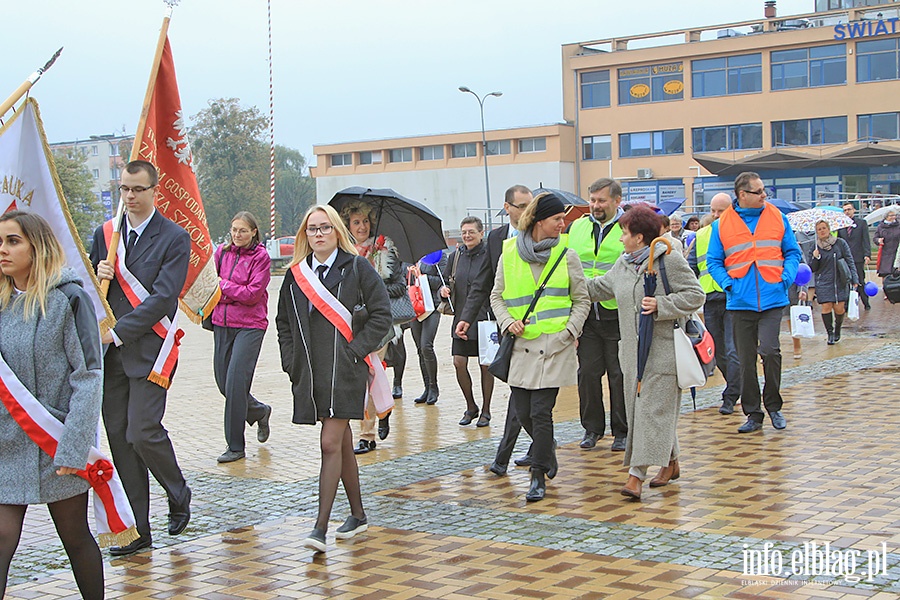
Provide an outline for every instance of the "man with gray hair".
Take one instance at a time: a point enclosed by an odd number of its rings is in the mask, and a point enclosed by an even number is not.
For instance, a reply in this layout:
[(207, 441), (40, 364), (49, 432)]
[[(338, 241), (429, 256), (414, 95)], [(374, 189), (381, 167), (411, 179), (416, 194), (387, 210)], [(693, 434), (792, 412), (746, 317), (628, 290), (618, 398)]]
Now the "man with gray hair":
[[(705, 324), (715, 343), (716, 363), (726, 382), (726, 387), (722, 395), (722, 404), (718, 411), (724, 415), (733, 414), (735, 405), (740, 397), (741, 378), (739, 361), (734, 341), (732, 316), (726, 309), (726, 294), (710, 274), (707, 267), (707, 252), (713, 227), (709, 224), (698, 231), (688, 256), (688, 263), (699, 278), (699, 282), (707, 295), (703, 311)], [(727, 210), (731, 207), (731, 197), (726, 193), (719, 193), (711, 198), (709, 215), (714, 223)]]

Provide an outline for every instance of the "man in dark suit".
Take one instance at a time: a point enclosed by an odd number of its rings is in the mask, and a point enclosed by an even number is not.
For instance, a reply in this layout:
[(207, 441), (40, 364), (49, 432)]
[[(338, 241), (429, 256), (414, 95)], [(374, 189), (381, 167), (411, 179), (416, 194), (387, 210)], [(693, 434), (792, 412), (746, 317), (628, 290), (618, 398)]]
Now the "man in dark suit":
[(131, 554), (152, 544), (149, 520), (149, 470), (166, 491), (170, 508), (168, 529), (171, 536), (181, 533), (189, 522), (191, 492), (179, 468), (169, 436), (161, 422), (165, 411), (167, 389), (148, 379), (163, 345), (163, 338), (152, 329), (164, 316), (174, 320), (178, 307), (178, 299), (186, 278), (190, 254), (190, 240), (187, 233), (156, 210), (154, 203), (159, 184), (157, 169), (146, 161), (132, 161), (123, 168), (120, 188), (127, 214), (120, 231), (126, 241), (125, 266), (150, 294), (134, 308), (115, 274), (114, 265), (107, 260), (107, 243), (102, 226), (95, 231), (90, 257), (100, 279), (111, 280), (107, 298), (117, 320), (115, 327), (104, 334), (102, 341), (108, 345), (104, 361), (104, 395), (102, 413), (113, 459), (135, 515), (139, 538), (126, 546), (111, 548), (110, 553), (116, 557)]
[(850, 247), (857, 271), (860, 290), (860, 298), (866, 310), (871, 310), (869, 296), (861, 291), (865, 285), (865, 274), (867, 266), (870, 261), (871, 249), (871, 242), (867, 223), (864, 219), (855, 217), (855, 208), (852, 203), (847, 202), (843, 207), (844, 214), (852, 219), (855, 226), (838, 230), (838, 236), (846, 241)]
[[(493, 287), (497, 268), (502, 251), (502, 242), (518, 233), (517, 227), (519, 218), (533, 199), (530, 189), (523, 185), (515, 185), (506, 190), (504, 207), (510, 217), (510, 223), (493, 230), (487, 235), (487, 258), (481, 270), (473, 281), (456, 329), (456, 335), (462, 339), (467, 339), (467, 333), (470, 327), (477, 319), (477, 313), (488, 298)], [(499, 444), (496, 457), (489, 469), (497, 475), (505, 474), (521, 428), (511, 401), (507, 410), (504, 434)], [(530, 454), (515, 462), (520, 466), (526, 466), (532, 464)]]

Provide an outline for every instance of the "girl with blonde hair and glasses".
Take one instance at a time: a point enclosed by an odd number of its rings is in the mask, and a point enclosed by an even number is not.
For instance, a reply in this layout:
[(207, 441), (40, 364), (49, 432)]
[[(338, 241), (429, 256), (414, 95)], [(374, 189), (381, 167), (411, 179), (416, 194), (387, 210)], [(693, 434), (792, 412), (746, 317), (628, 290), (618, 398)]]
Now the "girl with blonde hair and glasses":
[(320, 437), (321, 457), (318, 515), (313, 529), (303, 544), (317, 552), (326, 551), (326, 532), (339, 481), (343, 484), (350, 506), (350, 515), (334, 536), (338, 539), (349, 538), (368, 529), (362, 501), (357, 462), (354, 453), (349, 421), (363, 419), (370, 373), (382, 366), (372, 364), (369, 355), (378, 348), (391, 326), (390, 304), (382, 280), (368, 262), (360, 258), (340, 217), (330, 206), (314, 206), (307, 211), (296, 236), (293, 259), (289, 264), (279, 296), (276, 325), (283, 369), (291, 379), (294, 404), (292, 422), (299, 424), (322, 424)]

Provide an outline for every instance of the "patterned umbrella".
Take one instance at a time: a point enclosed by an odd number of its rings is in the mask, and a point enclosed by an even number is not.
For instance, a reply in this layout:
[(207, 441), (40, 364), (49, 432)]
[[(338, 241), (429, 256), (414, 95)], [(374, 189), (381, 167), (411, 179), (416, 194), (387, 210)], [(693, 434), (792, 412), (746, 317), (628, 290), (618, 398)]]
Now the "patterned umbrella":
[(853, 226), (853, 220), (842, 213), (837, 212), (833, 210), (827, 210), (820, 208), (812, 208), (791, 213), (787, 215), (788, 222), (795, 231), (809, 232), (810, 233), (815, 231), (815, 223), (821, 220), (828, 222), (832, 231)]

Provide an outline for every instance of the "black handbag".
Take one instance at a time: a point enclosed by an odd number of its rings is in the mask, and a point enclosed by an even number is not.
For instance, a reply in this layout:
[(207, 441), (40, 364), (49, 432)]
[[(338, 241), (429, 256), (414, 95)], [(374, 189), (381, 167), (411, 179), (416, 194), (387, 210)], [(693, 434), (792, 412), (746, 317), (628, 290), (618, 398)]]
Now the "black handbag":
[[(504, 382), (508, 382), (512, 354), (516, 338), (516, 336), (506, 331), (501, 339), (498, 351), (493, 361), (488, 368), (489, 372), (496, 378)], [(568, 248), (566, 246), (553, 265), (542, 283), (537, 289), (533, 298), (522, 318), (523, 323), (526, 321), (534, 309), (548, 282), (553, 273), (567, 252)]]
[(883, 278), (883, 290), (885, 295), (892, 304), (900, 303), (900, 275), (893, 273)]

